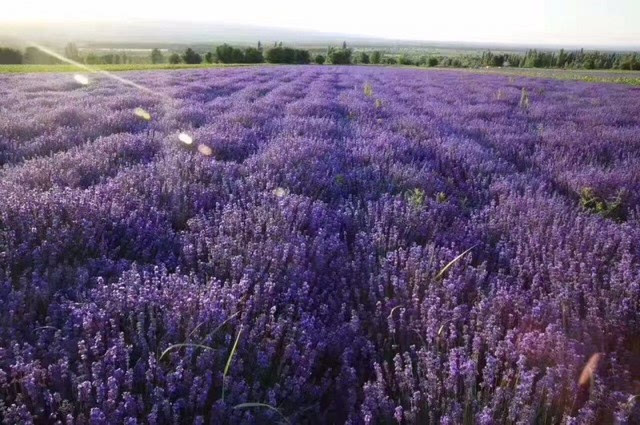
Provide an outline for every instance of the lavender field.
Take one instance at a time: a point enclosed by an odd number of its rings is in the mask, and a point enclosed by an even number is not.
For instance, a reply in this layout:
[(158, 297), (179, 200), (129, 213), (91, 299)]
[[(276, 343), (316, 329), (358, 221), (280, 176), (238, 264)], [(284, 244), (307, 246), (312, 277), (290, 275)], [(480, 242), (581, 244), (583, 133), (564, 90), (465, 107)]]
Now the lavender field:
[(70, 74), (0, 75), (0, 416), (5, 424), (481, 424), (639, 424), (640, 416), (640, 87), (506, 76), (369, 67), (304, 66), (117, 74), (151, 90), (140, 90), (101, 75), (79, 85)]

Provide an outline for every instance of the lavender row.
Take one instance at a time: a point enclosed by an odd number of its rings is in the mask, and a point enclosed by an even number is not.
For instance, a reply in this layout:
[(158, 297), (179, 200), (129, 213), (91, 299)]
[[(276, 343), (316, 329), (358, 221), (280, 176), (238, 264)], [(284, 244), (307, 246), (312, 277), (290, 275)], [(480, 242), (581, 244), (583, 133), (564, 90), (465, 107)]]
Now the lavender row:
[[(125, 77), (155, 92), (139, 92), (103, 77), (81, 87), (67, 75), (3, 77), (1, 110), (0, 251), (0, 415), (5, 423), (325, 423), (373, 424), (632, 423), (640, 417), (635, 395), (640, 391), (640, 267), (637, 185), (638, 99), (634, 88), (495, 76), (371, 68), (275, 67), (234, 70), (124, 73)], [(624, 191), (624, 217), (606, 217), (580, 200), (586, 187), (603, 203)], [(471, 251), (441, 273), (446, 264), (470, 247)], [(143, 107), (150, 120), (133, 113)]]

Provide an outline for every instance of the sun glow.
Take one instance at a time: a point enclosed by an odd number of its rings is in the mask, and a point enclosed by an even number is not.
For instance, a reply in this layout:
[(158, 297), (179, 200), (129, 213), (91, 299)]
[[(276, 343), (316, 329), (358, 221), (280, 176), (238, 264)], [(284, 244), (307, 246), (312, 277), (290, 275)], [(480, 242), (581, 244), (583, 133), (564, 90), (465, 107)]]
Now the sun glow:
[[(276, 0), (269, 2), (250, 0), (239, 2), (206, 2), (202, 0), (184, 0), (178, 4), (174, 2), (155, 2), (151, 8), (149, 2), (117, 0), (106, 2), (79, 0), (64, 0), (58, 3), (47, 0), (5, 1), (0, 19), (2, 23), (74, 23), (94, 34), (103, 33), (110, 23), (160, 22), (207, 23), (215, 21), (211, 26), (243, 24), (268, 28), (287, 28), (330, 33), (363, 35), (388, 38), (433, 41), (458, 41), (565, 44), (584, 43), (621, 43), (637, 45), (638, 29), (637, 23), (640, 18), (640, 3), (636, 0), (486, 0), (481, 2), (472, 0), (432, 1), (399, 0), (388, 4), (374, 4), (360, 0), (349, 1), (330, 0), (301, 7), (295, 0)], [(269, 31), (260, 31), (263, 42), (268, 38)], [(167, 27), (167, 41), (171, 40), (172, 29)]]

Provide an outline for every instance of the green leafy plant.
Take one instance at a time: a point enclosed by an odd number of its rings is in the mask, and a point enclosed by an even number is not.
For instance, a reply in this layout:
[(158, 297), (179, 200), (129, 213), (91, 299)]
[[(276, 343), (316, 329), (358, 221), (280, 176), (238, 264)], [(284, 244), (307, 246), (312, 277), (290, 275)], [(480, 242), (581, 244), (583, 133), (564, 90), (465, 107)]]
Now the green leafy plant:
[(364, 94), (368, 97), (372, 97), (373, 95), (373, 88), (371, 84), (370, 83), (366, 83), (364, 86)]
[(259, 408), (265, 408), (275, 412), (279, 414), (282, 419), (284, 423), (288, 424), (292, 423), (280, 412), (280, 410), (275, 407), (265, 403), (251, 402), (246, 403), (242, 403), (234, 406), (233, 409)]
[(425, 194), (424, 190), (418, 188), (414, 188), (414, 189), (408, 192), (407, 191), (406, 198), (409, 203), (410, 203), (416, 207), (419, 207), (424, 205), (425, 198)]
[(626, 193), (624, 190), (619, 191), (613, 199), (607, 200), (597, 195), (592, 187), (586, 187), (581, 190), (580, 197), (580, 201), (582, 208), (589, 212), (597, 214), (605, 218), (612, 219), (616, 221), (622, 221), (626, 220), (626, 210), (624, 200)]
[(530, 106), (530, 99), (528, 91), (523, 87), (521, 93), (520, 101), (519, 102), (519, 106), (523, 109), (527, 110)]

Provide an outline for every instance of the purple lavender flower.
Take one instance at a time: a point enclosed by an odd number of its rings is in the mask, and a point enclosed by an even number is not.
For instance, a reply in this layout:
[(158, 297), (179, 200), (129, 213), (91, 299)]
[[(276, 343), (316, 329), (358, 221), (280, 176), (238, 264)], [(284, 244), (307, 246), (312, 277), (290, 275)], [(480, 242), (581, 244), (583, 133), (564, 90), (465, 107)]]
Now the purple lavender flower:
[[(453, 72), (362, 67), (307, 66), (131, 73), (124, 75), (163, 96), (141, 93), (102, 77), (81, 88), (65, 74), (0, 76), (0, 394), (0, 416), (5, 423), (134, 424), (197, 423), (258, 424), (279, 422), (333, 424), (581, 423), (630, 422), (638, 416), (638, 341), (640, 337), (640, 177), (640, 97), (634, 87)], [(595, 352), (601, 361), (579, 379)], [(530, 97), (527, 110), (519, 106), (523, 87)], [(440, 273), (449, 262), (473, 246), (470, 251)]]

